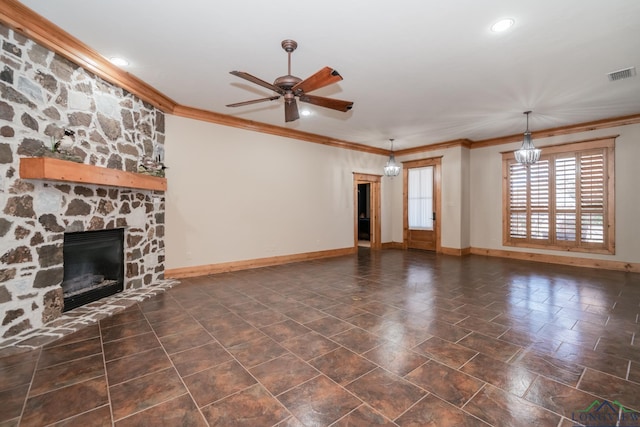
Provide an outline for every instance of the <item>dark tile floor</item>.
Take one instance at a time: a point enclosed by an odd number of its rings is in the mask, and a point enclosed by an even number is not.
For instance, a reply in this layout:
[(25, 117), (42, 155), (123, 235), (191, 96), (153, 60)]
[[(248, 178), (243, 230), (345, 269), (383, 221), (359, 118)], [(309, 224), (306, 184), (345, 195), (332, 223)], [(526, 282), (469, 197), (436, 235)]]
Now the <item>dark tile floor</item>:
[[(626, 425), (640, 425), (640, 421), (630, 420), (640, 408), (640, 326), (640, 275), (471, 256), (460, 258), (394, 250), (375, 252), (362, 248), (358, 255), (189, 279), (154, 297), (45, 346), (0, 358), (0, 425), (115, 426), (467, 426), (570, 426), (595, 411), (619, 411)], [(585, 412), (594, 401), (611, 403)]]

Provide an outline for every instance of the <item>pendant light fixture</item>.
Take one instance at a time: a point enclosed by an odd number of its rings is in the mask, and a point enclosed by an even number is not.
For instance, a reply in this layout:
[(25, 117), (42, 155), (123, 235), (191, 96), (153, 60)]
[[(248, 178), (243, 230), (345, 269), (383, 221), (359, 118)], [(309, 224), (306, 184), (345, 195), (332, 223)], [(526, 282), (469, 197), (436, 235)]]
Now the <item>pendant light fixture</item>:
[(522, 114), (525, 114), (527, 118), (526, 125), (526, 130), (524, 134), (523, 144), (520, 149), (515, 151), (515, 158), (517, 162), (526, 165), (530, 165), (535, 163), (540, 159), (541, 149), (536, 149), (532, 141), (531, 133), (529, 130), (529, 115), (532, 111), (526, 111)]
[(395, 157), (393, 151), (393, 143), (394, 139), (390, 139), (391, 145), (391, 151), (390, 156), (384, 168), (384, 175), (389, 177), (393, 177), (398, 175), (400, 173), (401, 167), (395, 163)]

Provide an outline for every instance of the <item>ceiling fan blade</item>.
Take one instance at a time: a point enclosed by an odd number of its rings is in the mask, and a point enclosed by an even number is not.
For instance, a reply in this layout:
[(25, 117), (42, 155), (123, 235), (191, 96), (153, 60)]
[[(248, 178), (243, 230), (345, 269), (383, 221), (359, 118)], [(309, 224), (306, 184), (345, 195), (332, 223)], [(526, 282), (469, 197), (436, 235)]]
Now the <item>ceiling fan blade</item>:
[(290, 122), (299, 119), (299, 114), (296, 100), (294, 98), (290, 101), (285, 102), (285, 122)]
[(271, 97), (270, 97), (258, 99), (247, 101), (236, 103), (226, 105), (226, 107), (237, 107), (267, 101), (271, 101), (276, 100), (280, 98), (280, 96), (273, 96)]
[(311, 76), (293, 86), (292, 91), (297, 94), (300, 93), (307, 93), (339, 81), (343, 79), (341, 75), (335, 70), (329, 67), (325, 67)]
[(353, 102), (330, 98), (316, 96), (310, 95), (301, 95), (299, 98), (301, 102), (304, 102), (319, 106), (336, 110), (344, 112), (349, 111), (353, 106)]
[(266, 88), (271, 90), (284, 96), (284, 91), (280, 88), (274, 85), (256, 77), (245, 72), (239, 71), (231, 71), (230, 74), (234, 75)]

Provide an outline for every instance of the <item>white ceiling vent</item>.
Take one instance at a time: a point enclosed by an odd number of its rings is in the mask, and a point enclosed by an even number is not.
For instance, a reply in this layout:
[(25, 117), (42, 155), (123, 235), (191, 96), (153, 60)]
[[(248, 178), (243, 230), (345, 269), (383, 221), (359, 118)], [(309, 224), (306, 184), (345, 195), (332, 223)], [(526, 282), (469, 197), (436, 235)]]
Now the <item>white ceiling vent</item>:
[(628, 68), (612, 72), (607, 74), (609, 81), (615, 81), (632, 77), (636, 75), (636, 71), (635, 67), (630, 67)]

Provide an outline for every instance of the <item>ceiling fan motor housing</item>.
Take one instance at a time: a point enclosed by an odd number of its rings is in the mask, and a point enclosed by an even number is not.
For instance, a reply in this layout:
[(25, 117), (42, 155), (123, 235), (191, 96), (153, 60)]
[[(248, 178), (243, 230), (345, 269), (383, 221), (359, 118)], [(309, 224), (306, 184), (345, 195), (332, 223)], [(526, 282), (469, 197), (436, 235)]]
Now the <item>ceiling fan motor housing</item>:
[(290, 75), (286, 75), (284, 76), (279, 77), (274, 81), (274, 85), (286, 91), (290, 90), (294, 86), (298, 83), (302, 81), (303, 80), (295, 76)]
[(281, 43), (282, 48), (287, 52), (289, 53), (294, 51), (297, 47), (297, 42), (293, 40), (287, 39), (288, 40), (283, 40)]

